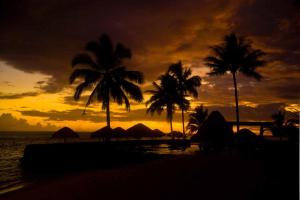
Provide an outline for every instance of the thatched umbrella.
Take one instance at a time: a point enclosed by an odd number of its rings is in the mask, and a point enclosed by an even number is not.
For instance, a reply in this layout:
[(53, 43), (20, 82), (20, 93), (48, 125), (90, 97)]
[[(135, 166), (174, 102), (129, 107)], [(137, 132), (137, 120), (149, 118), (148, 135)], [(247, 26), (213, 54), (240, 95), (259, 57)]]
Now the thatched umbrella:
[(168, 135), (173, 138), (183, 138), (184, 136), (185, 135), (181, 132), (177, 131), (172, 131), (174, 132), (170, 132)]
[(152, 133), (152, 129), (151, 129), (148, 127), (141, 123), (137, 124), (127, 129), (127, 136), (139, 139), (143, 137), (151, 137)]
[(214, 111), (210, 113), (210, 114), (204, 122), (197, 133), (191, 138), (194, 141), (202, 141), (210, 143), (219, 146), (221, 146), (225, 144), (231, 140), (233, 136), (233, 131), (231, 126), (227, 123), (225, 119), (221, 113), (217, 111)]
[(254, 148), (258, 145), (259, 139), (259, 137), (254, 133), (251, 130), (247, 129), (242, 129), (234, 135), (235, 141), (237, 143), (238, 147), (242, 148), (243, 150), (256, 149)]
[(79, 135), (72, 130), (72, 129), (68, 127), (64, 127), (55, 132), (52, 136), (52, 138), (63, 138), (64, 142), (65, 143), (68, 137), (69, 138), (79, 138)]
[(111, 137), (113, 132), (113, 129), (109, 128), (111, 127), (106, 126), (96, 131), (91, 134), (91, 138), (98, 138), (107, 139)]
[(152, 137), (156, 138), (154, 137), (161, 137), (165, 136), (165, 135), (162, 131), (158, 129), (154, 129), (152, 132), (151, 136), (152, 134)]
[(126, 135), (126, 130), (120, 127), (116, 127), (118, 128), (113, 129), (112, 133), (112, 137), (119, 138), (125, 137)]

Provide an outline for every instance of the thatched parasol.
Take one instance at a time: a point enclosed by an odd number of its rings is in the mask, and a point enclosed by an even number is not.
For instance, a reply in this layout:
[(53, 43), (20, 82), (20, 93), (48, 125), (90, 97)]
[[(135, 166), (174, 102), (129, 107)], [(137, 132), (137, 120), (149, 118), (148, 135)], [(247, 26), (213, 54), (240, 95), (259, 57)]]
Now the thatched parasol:
[(60, 138), (64, 139), (64, 142), (66, 142), (66, 139), (69, 138), (79, 138), (79, 135), (70, 128), (68, 127), (64, 127), (55, 132), (52, 136), (52, 138)]
[(102, 138), (102, 139), (111, 137), (113, 130), (114, 129), (112, 129), (107, 126), (104, 127), (96, 131), (91, 134), (91, 138)]
[(152, 137), (161, 137), (165, 136), (165, 132), (164, 134), (161, 130), (157, 129), (154, 129), (152, 132)]
[(112, 133), (112, 137), (119, 138), (127, 136), (126, 135), (126, 130), (120, 127), (116, 127), (118, 128), (113, 129)]
[(225, 119), (221, 113), (217, 111), (214, 111), (210, 113), (210, 114), (199, 129), (198, 133), (193, 136), (192, 135), (192, 140), (197, 141), (204, 141), (212, 143), (219, 145), (222, 145), (232, 139), (233, 135), (233, 131), (231, 126), (227, 123)]
[(127, 129), (127, 136), (139, 139), (143, 137), (151, 137), (152, 133), (152, 129), (151, 129), (148, 127), (141, 123), (137, 124)]
[(184, 137), (184, 134), (182, 132), (176, 131), (172, 131), (174, 132), (171, 132), (167, 135), (173, 138), (180, 138)]

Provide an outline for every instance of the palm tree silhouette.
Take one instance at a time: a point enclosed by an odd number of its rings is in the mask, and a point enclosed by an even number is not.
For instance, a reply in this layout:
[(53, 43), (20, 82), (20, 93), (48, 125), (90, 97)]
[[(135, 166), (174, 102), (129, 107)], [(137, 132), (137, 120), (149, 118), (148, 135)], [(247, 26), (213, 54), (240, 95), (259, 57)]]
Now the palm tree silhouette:
[(194, 110), (194, 112), (189, 115), (189, 121), (187, 127), (187, 128), (190, 132), (191, 133), (197, 133), (203, 123), (206, 119), (208, 115), (208, 110), (206, 109), (204, 110), (202, 103), (201, 106), (197, 106)]
[[(174, 76), (178, 83), (178, 90), (182, 100), (183, 100), (185, 95), (191, 94), (194, 98), (198, 97), (198, 93), (197, 89), (201, 84), (201, 78), (198, 76), (191, 76), (192, 72), (190, 68), (188, 68), (184, 69), (180, 60), (178, 63), (173, 64), (169, 66), (168, 72), (172, 75)], [(183, 101), (180, 105), (182, 117), (182, 124), (183, 134), (185, 135), (184, 115), (184, 111), (186, 110)]]
[(116, 48), (107, 34), (102, 34), (97, 41), (92, 41), (86, 44), (85, 50), (93, 54), (94, 58), (94, 61), (88, 53), (79, 54), (72, 59), (72, 67), (79, 67), (74, 70), (70, 77), (70, 83), (72, 84), (78, 78), (83, 78), (83, 82), (80, 83), (75, 90), (74, 99), (79, 100), (81, 95), (84, 90), (93, 89), (86, 103), (86, 107), (92, 103), (94, 99), (102, 101), (102, 109), (106, 111), (106, 117), (107, 125), (110, 129), (110, 100), (111, 98), (120, 105), (125, 104), (128, 111), (130, 110), (130, 104), (128, 96), (139, 103), (144, 99), (140, 88), (137, 84), (143, 83), (143, 74), (138, 71), (131, 71), (126, 69), (123, 64), (123, 59), (131, 59), (131, 50), (120, 43), (117, 43)]
[(162, 75), (158, 78), (159, 84), (155, 82), (152, 83), (154, 87), (154, 90), (148, 90), (145, 92), (152, 94), (152, 95), (148, 101), (146, 102), (146, 106), (150, 105), (148, 109), (147, 108), (147, 113), (150, 113), (152, 116), (155, 112), (160, 115), (166, 108), (167, 116), (168, 122), (169, 120), (171, 133), (173, 132), (173, 124), (172, 126), (173, 115), (176, 107), (174, 106), (183, 104), (185, 106), (185, 110), (189, 106), (189, 102), (186, 100), (181, 100), (181, 97), (177, 89), (178, 88), (177, 81), (174, 77), (167, 73), (163, 75)]
[(237, 127), (237, 131), (239, 131), (239, 119), (238, 96), (237, 83), (236, 76), (238, 72), (250, 77), (254, 77), (255, 79), (259, 80), (263, 77), (255, 71), (257, 67), (265, 65), (265, 62), (261, 58), (265, 53), (258, 49), (253, 49), (251, 45), (251, 41), (243, 37), (238, 37), (233, 33), (225, 36), (224, 41), (221, 45), (217, 45), (210, 47), (213, 51), (213, 55), (209, 56), (205, 58), (206, 64), (212, 71), (208, 75), (223, 75), (228, 72), (232, 74), (233, 78), (234, 87), (235, 95), (236, 113)]
[(273, 126), (272, 124), (271, 131), (272, 131), (274, 135), (278, 136), (279, 134), (280, 140), (281, 142), (282, 138), (282, 133), (285, 121), (285, 111), (281, 110), (278, 110), (277, 112), (271, 115), (271, 117), (273, 120)]

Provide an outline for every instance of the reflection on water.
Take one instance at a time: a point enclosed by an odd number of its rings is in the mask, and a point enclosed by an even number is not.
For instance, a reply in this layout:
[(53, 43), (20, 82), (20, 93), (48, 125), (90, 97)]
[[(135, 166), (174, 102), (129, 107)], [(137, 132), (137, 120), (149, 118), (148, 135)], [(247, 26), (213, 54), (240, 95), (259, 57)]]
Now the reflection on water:
[[(14, 133), (0, 133), (0, 194), (13, 190), (18, 189), (24, 185), (25, 181), (22, 176), (22, 172), (19, 166), (19, 160), (23, 155), (24, 149), (27, 144), (37, 144), (50, 143), (63, 142), (60, 140), (56, 140), (50, 139), (51, 133), (47, 132), (39, 133), (31, 133), (18, 132)], [(145, 149), (150, 152), (162, 154), (169, 154), (178, 155), (187, 154), (191, 154), (199, 150), (198, 145), (192, 145), (186, 148), (173, 147), (166, 144), (159, 145), (154, 145), (144, 146)], [(97, 141), (89, 138), (89, 134), (85, 133), (80, 133), (80, 139), (74, 140), (84, 142)], [(73, 142), (72, 140), (68, 142)]]

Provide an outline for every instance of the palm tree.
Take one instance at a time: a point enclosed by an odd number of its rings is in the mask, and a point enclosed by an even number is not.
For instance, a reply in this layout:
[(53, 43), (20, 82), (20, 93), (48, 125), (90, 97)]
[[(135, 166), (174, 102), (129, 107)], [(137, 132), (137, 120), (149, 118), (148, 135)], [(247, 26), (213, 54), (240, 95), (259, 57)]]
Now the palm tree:
[[(182, 100), (185, 98), (183, 97), (187, 95), (191, 95), (195, 98), (198, 97), (198, 93), (197, 89), (201, 84), (201, 78), (198, 76), (191, 76), (192, 72), (190, 68), (188, 68), (184, 69), (180, 60), (178, 63), (173, 64), (169, 66), (168, 72), (175, 77), (178, 83), (178, 90)], [(182, 113), (181, 111), (182, 117), (182, 124), (183, 134), (185, 135), (184, 115), (185, 108), (183, 102), (182, 102), (180, 106)]]
[(206, 109), (204, 110), (202, 103), (201, 106), (197, 106), (194, 110), (194, 112), (189, 115), (189, 121), (187, 127), (187, 128), (190, 132), (191, 133), (197, 133), (203, 123), (206, 119), (208, 115), (208, 110)]
[(281, 110), (280, 110), (275, 113), (271, 115), (271, 117), (273, 120), (273, 124), (271, 128), (272, 133), (276, 136), (278, 136), (278, 134), (280, 138), (280, 142), (282, 140), (282, 136), (283, 128), (285, 124), (285, 111)]
[(283, 136), (287, 136), (289, 139), (290, 140), (295, 140), (295, 138), (297, 143), (300, 140), (298, 139), (299, 133), (299, 119), (296, 118), (298, 117), (287, 119), (286, 118), (286, 114), (284, 110), (282, 108), (275, 113), (271, 115), (272, 120), (273, 118), (273, 123), (271, 127), (272, 134), (275, 136), (279, 136), (281, 142)]
[(106, 111), (106, 115), (107, 127), (110, 127), (110, 102), (111, 98), (115, 102), (120, 105), (125, 104), (128, 111), (130, 110), (130, 103), (128, 97), (138, 102), (143, 101), (143, 96), (141, 90), (137, 84), (143, 83), (143, 74), (138, 71), (131, 71), (126, 69), (123, 65), (123, 59), (131, 59), (131, 50), (120, 43), (117, 43), (116, 48), (107, 34), (102, 34), (97, 41), (92, 41), (86, 44), (85, 50), (93, 54), (93, 58), (88, 53), (79, 54), (72, 59), (72, 66), (76, 67), (70, 77), (70, 83), (72, 84), (78, 78), (82, 78), (83, 81), (76, 87), (74, 98), (75, 100), (79, 100), (81, 95), (84, 90), (93, 89), (86, 103), (86, 107), (92, 103), (94, 99), (102, 102), (102, 109)]
[(155, 82), (152, 83), (154, 87), (154, 90), (148, 90), (145, 92), (152, 94), (152, 95), (148, 101), (146, 102), (146, 106), (150, 105), (148, 109), (147, 108), (147, 113), (150, 113), (152, 116), (155, 112), (160, 115), (166, 108), (167, 116), (168, 122), (169, 120), (171, 133), (173, 132), (173, 128), (172, 124), (173, 116), (175, 110), (175, 106), (181, 104), (184, 102), (183, 106), (188, 107), (190, 103), (186, 100), (181, 100), (177, 88), (178, 88), (176, 79), (172, 76), (170, 74), (166, 73), (158, 78), (159, 84)]
[(259, 80), (263, 77), (259, 73), (255, 71), (257, 67), (265, 65), (265, 62), (260, 58), (266, 54), (258, 49), (253, 49), (251, 45), (251, 41), (246, 39), (245, 37), (238, 37), (233, 33), (225, 36), (223, 44), (212, 46), (213, 53), (214, 54), (205, 58), (206, 65), (212, 69), (209, 75), (223, 75), (228, 72), (232, 74), (234, 86), (235, 97), (236, 111), (237, 127), (237, 131), (239, 131), (239, 119), (238, 96), (237, 83), (236, 76), (238, 72), (250, 77), (254, 77), (255, 79)]

